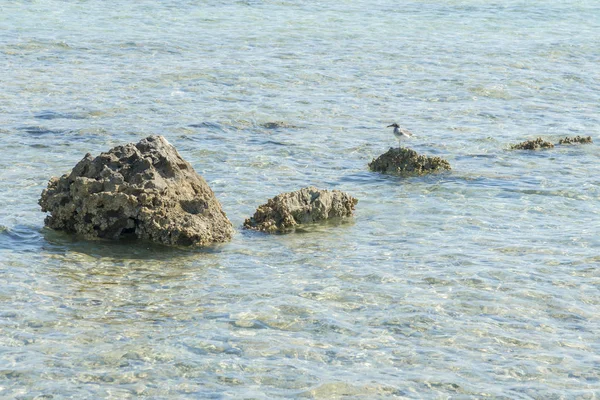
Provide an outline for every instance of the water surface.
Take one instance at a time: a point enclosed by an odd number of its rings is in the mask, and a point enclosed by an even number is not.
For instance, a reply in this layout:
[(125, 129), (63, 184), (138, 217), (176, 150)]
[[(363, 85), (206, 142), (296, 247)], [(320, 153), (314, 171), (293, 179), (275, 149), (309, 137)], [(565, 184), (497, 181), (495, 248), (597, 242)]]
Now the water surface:
[[(196, 2), (13, 0), (0, 4), (0, 134), (0, 397), (9, 398), (483, 398), (514, 399), (595, 398), (600, 394), (599, 293), (600, 174), (598, 145), (563, 146), (543, 152), (508, 151), (508, 145), (539, 136), (556, 143), (561, 136), (588, 135), (598, 142), (600, 91), (600, 7), (592, 0), (486, 2), (478, 0), (295, 3), (283, 1)], [(37, 201), (49, 177), (66, 173), (88, 152), (95, 154), (151, 134), (163, 134), (210, 184), (238, 232), (230, 243), (203, 250), (177, 250), (141, 243), (86, 242), (45, 229)], [(271, 196), (310, 185), (346, 191), (359, 199), (355, 218), (342, 224), (314, 226), (296, 234), (271, 236), (241, 230), (242, 221)], [(451, 173), (405, 179), (370, 173), (366, 163), (397, 143), (386, 126), (396, 121), (416, 134), (407, 145), (421, 153), (442, 156), (453, 164)]]

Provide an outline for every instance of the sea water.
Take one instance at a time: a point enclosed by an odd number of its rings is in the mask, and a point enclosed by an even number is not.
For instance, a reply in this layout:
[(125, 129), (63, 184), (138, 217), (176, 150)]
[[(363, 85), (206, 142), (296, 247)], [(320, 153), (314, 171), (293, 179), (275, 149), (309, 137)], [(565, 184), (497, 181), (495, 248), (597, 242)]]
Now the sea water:
[[(600, 4), (594, 0), (508, 0), (318, 1), (123, 1), (3, 0), (0, 11), (0, 398), (51, 398), (215, 398), (400, 398), (591, 399), (600, 396), (600, 150)], [(50, 177), (66, 173), (88, 152), (95, 155), (114, 146), (137, 141), (151, 134), (164, 135), (209, 183), (237, 231), (232, 242), (202, 250), (170, 249), (145, 243), (86, 241), (46, 229), (37, 202)], [(310, 226), (289, 235), (269, 235), (241, 230), (242, 222), (271, 196), (307, 186), (344, 190), (359, 200), (353, 220)], [(452, 164), (452, 172), (402, 179), (370, 172), (366, 164), (398, 143), (387, 126), (395, 121), (415, 134), (405, 145), (423, 154), (442, 156)], [(509, 150), (510, 145), (540, 136), (549, 141), (576, 135), (591, 136), (595, 143), (533, 152)]]

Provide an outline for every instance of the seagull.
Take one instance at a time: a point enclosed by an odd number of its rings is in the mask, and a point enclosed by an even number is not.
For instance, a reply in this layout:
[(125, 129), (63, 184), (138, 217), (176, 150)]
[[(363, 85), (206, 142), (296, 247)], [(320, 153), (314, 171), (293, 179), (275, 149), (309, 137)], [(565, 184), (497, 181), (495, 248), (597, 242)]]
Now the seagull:
[(399, 148), (401, 145), (401, 139), (404, 138), (410, 138), (413, 134), (409, 131), (406, 129), (400, 127), (397, 123), (394, 123), (386, 127), (394, 127), (393, 133), (396, 138), (398, 138), (399, 142)]

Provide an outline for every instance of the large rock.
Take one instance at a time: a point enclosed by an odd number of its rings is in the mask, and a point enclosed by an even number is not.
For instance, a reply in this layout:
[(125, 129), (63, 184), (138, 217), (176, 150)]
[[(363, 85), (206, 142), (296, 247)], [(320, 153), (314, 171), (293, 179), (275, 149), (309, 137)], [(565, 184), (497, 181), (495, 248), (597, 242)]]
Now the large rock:
[(225, 242), (233, 236), (234, 229), (205, 180), (195, 172), (191, 165), (180, 156), (175, 148), (161, 136), (151, 136), (135, 144), (131, 143), (123, 146), (118, 146), (94, 158), (89, 153), (66, 175), (51, 178), (39, 201), (43, 211), (51, 213), (45, 220), (47, 227), (77, 234), (89, 239), (98, 238), (117, 239), (125, 235), (133, 235), (156, 242), (171, 245), (207, 245), (214, 242)]
[(511, 146), (510, 147), (511, 150), (535, 150), (547, 148), (553, 148), (554, 146), (552, 143), (544, 140), (540, 137), (532, 140), (525, 141)]
[(406, 148), (390, 148), (387, 152), (383, 154), (369, 163), (369, 167), (372, 171), (403, 176), (422, 175), (434, 172), (446, 170), (450, 170), (451, 167), (448, 161), (440, 157), (432, 157), (418, 154), (416, 151)]
[(332, 218), (352, 216), (354, 208), (358, 200), (343, 192), (336, 190), (331, 191), (318, 189), (311, 186), (297, 191), (280, 194), (269, 200), (266, 204), (259, 206), (253, 217), (245, 220), (243, 228), (269, 232), (282, 232), (289, 231), (298, 225), (316, 222)]

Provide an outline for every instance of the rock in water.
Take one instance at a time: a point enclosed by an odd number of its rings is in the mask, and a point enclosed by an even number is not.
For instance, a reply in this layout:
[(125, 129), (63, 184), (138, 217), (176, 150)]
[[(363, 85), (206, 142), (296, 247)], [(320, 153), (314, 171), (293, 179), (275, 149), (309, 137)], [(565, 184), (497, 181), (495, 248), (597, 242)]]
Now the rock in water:
[(592, 143), (592, 139), (591, 136), (585, 137), (577, 136), (575, 137), (567, 137), (560, 139), (558, 144), (560, 145), (571, 144), (588, 144)]
[(191, 165), (180, 156), (175, 148), (162, 136), (150, 136), (137, 143), (118, 146), (94, 158), (89, 153), (66, 175), (51, 178), (39, 201), (43, 211), (51, 214), (44, 219), (46, 226), (58, 230), (79, 234), (88, 239), (99, 238), (116, 239), (129, 234), (163, 244), (188, 246), (193, 245), (203, 246), (211, 243), (228, 241), (232, 236), (234, 229), (206, 181), (194, 171)]
[(261, 124), (262, 127), (266, 129), (273, 129), (273, 130), (277, 129), (298, 128), (298, 127), (287, 123), (282, 121), (272, 121), (274, 122), (269, 122)]
[(517, 144), (509, 146), (511, 150), (535, 150), (545, 148), (553, 148), (554, 146), (551, 142), (545, 141), (540, 137), (533, 140), (530, 140)]
[(297, 191), (280, 194), (269, 200), (266, 204), (259, 206), (253, 217), (245, 220), (243, 228), (269, 232), (283, 232), (292, 230), (296, 225), (316, 222), (337, 217), (347, 217), (352, 216), (354, 208), (358, 200), (343, 192), (336, 190), (331, 191), (321, 190), (311, 186)]
[(450, 170), (451, 167), (448, 161), (439, 157), (431, 157), (419, 154), (414, 150), (406, 148), (391, 148), (386, 152), (368, 164), (371, 171), (404, 176), (422, 175), (443, 170)]

